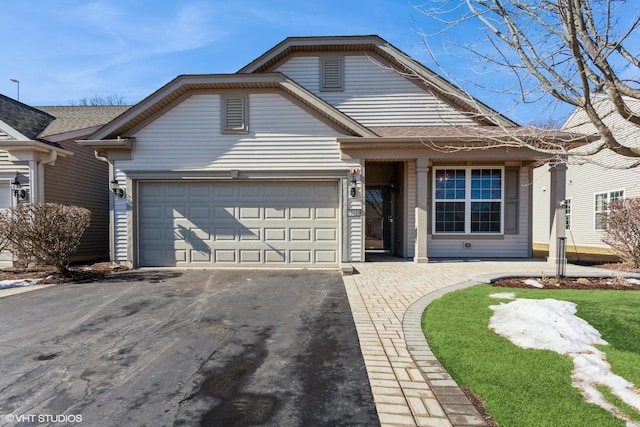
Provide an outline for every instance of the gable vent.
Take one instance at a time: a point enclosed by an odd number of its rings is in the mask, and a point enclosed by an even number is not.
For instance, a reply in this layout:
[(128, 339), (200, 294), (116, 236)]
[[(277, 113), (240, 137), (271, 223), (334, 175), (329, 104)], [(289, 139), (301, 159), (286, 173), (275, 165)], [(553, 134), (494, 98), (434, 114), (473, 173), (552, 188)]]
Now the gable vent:
[(228, 96), (224, 97), (223, 105), (224, 111), (224, 124), (223, 122), (224, 131), (239, 131), (243, 132), (248, 130), (246, 115), (247, 111), (246, 106), (246, 97), (241, 95), (239, 96)]
[(322, 66), (321, 75), (322, 81), (321, 90), (332, 90), (334, 91), (343, 89), (343, 58), (332, 57), (330, 58), (322, 58)]

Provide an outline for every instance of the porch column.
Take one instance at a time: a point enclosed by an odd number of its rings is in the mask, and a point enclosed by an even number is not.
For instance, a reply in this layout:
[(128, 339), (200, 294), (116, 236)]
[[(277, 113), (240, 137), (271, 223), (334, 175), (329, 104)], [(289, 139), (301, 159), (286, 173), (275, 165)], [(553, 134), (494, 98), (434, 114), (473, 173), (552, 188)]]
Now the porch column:
[(567, 167), (565, 163), (559, 163), (550, 167), (550, 222), (549, 251), (548, 262), (555, 264), (559, 261), (565, 263), (564, 259), (559, 260), (558, 245), (558, 238), (565, 237), (565, 214), (566, 214), (564, 202), (566, 198), (566, 175)]
[(428, 159), (417, 158), (416, 163), (416, 199), (415, 218), (416, 236), (414, 261), (418, 263), (428, 263), (427, 249), (428, 229), (428, 173), (429, 169), (428, 164)]

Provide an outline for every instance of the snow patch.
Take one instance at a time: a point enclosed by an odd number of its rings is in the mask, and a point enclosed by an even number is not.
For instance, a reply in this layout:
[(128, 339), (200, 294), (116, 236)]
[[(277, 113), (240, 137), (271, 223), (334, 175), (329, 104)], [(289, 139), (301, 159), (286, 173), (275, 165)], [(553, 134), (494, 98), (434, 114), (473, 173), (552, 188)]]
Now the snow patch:
[(526, 285), (538, 288), (544, 288), (544, 285), (538, 281), (534, 279), (528, 279), (524, 281), (524, 285), (525, 283)]
[(18, 280), (0, 280), (0, 289), (7, 289), (11, 288), (20, 287), (32, 286), (38, 283), (42, 279), (22, 279)]
[(627, 283), (628, 283), (636, 285), (640, 285), (640, 280), (633, 278), (628, 278), (626, 279)]
[(511, 300), (515, 299), (515, 293), (511, 292), (505, 292), (501, 293), (494, 293), (489, 295), (489, 297), (497, 299), (507, 299)]
[[(515, 345), (527, 349), (538, 349), (555, 351), (572, 359), (575, 367), (571, 374), (573, 386), (579, 389), (587, 402), (596, 404), (620, 418), (620, 411), (606, 400), (596, 388), (597, 385), (603, 385), (628, 405), (640, 412), (640, 395), (634, 393), (634, 384), (611, 372), (611, 368), (606, 359), (606, 355), (593, 346), (598, 344), (606, 345), (607, 343), (596, 329), (583, 319), (576, 316), (576, 303), (551, 299), (536, 300), (519, 298), (514, 301), (490, 306), (494, 312), (488, 326), (498, 334), (511, 340)], [(627, 425), (637, 425), (625, 418)]]

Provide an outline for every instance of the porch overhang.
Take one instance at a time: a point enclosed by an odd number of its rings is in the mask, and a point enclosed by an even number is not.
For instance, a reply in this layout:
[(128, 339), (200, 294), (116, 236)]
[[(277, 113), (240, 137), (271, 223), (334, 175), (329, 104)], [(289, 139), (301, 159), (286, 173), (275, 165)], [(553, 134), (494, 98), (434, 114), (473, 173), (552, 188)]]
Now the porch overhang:
[(528, 157), (538, 157), (542, 154), (565, 154), (570, 150), (597, 140), (598, 136), (581, 134), (557, 130), (549, 130), (534, 128), (507, 128), (491, 126), (440, 126), (426, 127), (379, 127), (371, 128), (379, 137), (355, 137), (349, 136), (339, 137), (338, 141), (342, 150), (418, 150), (431, 149), (440, 153), (457, 153), (468, 151), (508, 149), (518, 149)]
[(63, 157), (72, 156), (74, 153), (63, 148), (54, 146), (41, 141), (31, 140), (5, 140), (0, 142), (0, 149), (9, 152), (9, 161), (43, 161), (51, 158), (53, 152), (55, 152), (57, 157)]

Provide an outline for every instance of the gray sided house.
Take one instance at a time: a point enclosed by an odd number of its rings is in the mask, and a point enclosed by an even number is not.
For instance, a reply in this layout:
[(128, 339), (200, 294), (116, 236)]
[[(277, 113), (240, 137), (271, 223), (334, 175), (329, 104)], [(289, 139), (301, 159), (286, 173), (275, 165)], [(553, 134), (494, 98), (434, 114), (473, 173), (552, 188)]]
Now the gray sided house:
[[(96, 131), (99, 127), (125, 111), (129, 107), (31, 107), (0, 94), (0, 209), (6, 209), (20, 203), (57, 203), (82, 206), (90, 210), (92, 215), (91, 224), (83, 238), (73, 261), (109, 260), (108, 234), (109, 210), (108, 164), (96, 158), (94, 151), (78, 145), (74, 141)], [(12, 265), (12, 258), (10, 253), (0, 253), (0, 266)], [(11, 189), (11, 182), (17, 178), (22, 190), (16, 196)]]
[(349, 269), (352, 262), (362, 262), (369, 250), (426, 263), (431, 258), (526, 258), (532, 255), (531, 202), (532, 165), (542, 156), (527, 148), (496, 146), (480, 150), (455, 149), (476, 146), (486, 147), (523, 129), (479, 102), (465, 99), (456, 88), (378, 36), (288, 38), (234, 74), (180, 75), (79, 144), (93, 149), (110, 163), (116, 187), (111, 212), (112, 257), (115, 262), (135, 267), (179, 266), (324, 267)]
[[(613, 253), (608, 245), (602, 242), (602, 224), (601, 219), (607, 208), (607, 203), (614, 199), (640, 197), (640, 167), (629, 167), (640, 159), (623, 157), (604, 149), (584, 162), (569, 161), (566, 173), (566, 194), (563, 206), (565, 213), (564, 223), (567, 245), (567, 254), (570, 259), (586, 261), (601, 260), (603, 255), (609, 255)], [(550, 175), (548, 166), (543, 166), (534, 170), (533, 199), (535, 211), (542, 214), (534, 216), (533, 230), (535, 248), (546, 252), (550, 227), (549, 216), (544, 214), (549, 208)], [(604, 97), (600, 97), (600, 101), (596, 103), (597, 109), (606, 116), (604, 120), (618, 140), (625, 145), (633, 147), (640, 147), (640, 133), (637, 127), (630, 124), (614, 111), (610, 102)], [(563, 125), (563, 129), (588, 135), (597, 133), (595, 127), (588, 119), (584, 111), (577, 108)], [(628, 105), (635, 111), (640, 111), (640, 100), (626, 99)], [(576, 151), (583, 152), (592, 146), (588, 145)], [(591, 144), (599, 144), (598, 140)]]

